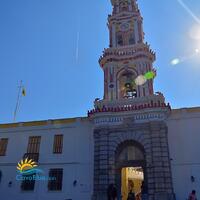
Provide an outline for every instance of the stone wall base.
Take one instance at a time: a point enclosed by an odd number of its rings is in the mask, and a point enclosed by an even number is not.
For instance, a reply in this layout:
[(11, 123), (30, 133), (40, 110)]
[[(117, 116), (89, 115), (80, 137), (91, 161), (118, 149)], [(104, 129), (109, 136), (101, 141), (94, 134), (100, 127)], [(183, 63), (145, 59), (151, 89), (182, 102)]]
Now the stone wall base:
[[(155, 197), (152, 197), (151, 195), (151, 197), (147, 195), (143, 195), (142, 198), (142, 200), (175, 200), (175, 196), (174, 194), (164, 193), (157, 193), (156, 192)], [(107, 195), (106, 193), (103, 193), (99, 194), (95, 196), (93, 196), (92, 200), (107, 200)], [(118, 198), (117, 200), (122, 200)]]
[(175, 200), (175, 195), (174, 194), (164, 193), (156, 193), (155, 196), (154, 200)]

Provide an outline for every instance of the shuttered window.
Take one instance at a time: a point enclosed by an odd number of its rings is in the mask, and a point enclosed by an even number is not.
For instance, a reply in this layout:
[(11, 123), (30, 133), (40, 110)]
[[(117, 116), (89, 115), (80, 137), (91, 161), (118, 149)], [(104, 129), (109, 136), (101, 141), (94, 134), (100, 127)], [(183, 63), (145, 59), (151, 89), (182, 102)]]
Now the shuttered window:
[[(36, 162), (38, 162), (39, 157), (40, 145), (41, 140), (41, 136), (30, 136), (29, 139), (28, 143), (27, 152), (24, 156), (24, 159), (31, 159)], [(35, 185), (35, 181), (34, 176), (37, 174), (34, 174), (30, 175), (25, 175), (23, 176), (23, 180), (21, 184), (21, 190), (26, 191), (34, 191)]]
[(41, 136), (31, 136), (30, 138), (29, 136), (28, 148), (27, 149), (27, 153), (39, 153), (40, 147)]
[(61, 154), (62, 153), (63, 145), (63, 135), (55, 135), (54, 137), (53, 152), (55, 154)]
[(37, 174), (32, 174), (34, 175), (24, 175), (23, 178), (24, 179), (21, 184), (21, 190), (24, 191), (34, 191), (35, 185), (35, 181), (34, 176)]
[(48, 189), (50, 191), (61, 191), (62, 189), (63, 172), (63, 169), (50, 169), (49, 174)]
[(8, 143), (8, 138), (4, 138), (0, 139), (0, 156), (5, 156), (6, 154), (7, 147)]

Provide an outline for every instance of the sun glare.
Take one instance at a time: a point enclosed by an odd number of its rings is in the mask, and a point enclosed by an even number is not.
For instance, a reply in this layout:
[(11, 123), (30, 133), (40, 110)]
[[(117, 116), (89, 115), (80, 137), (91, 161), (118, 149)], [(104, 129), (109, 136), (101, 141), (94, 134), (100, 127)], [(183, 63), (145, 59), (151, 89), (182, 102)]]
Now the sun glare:
[(195, 52), (198, 54), (200, 54), (200, 49), (196, 48), (198, 49), (195, 49)]
[(196, 40), (200, 40), (200, 25), (196, 25), (192, 27), (190, 31), (190, 36), (191, 38)]

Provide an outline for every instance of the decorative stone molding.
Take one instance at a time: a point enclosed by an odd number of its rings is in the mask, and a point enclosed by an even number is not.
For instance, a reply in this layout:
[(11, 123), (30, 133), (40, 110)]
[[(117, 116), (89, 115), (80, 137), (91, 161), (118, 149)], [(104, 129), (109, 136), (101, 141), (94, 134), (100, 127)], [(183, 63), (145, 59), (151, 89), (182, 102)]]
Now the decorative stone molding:
[(130, 99), (125, 99), (111, 100), (113, 101), (107, 100), (102, 100), (96, 99), (94, 103), (94, 105), (95, 109), (99, 109), (108, 108), (112, 109), (113, 108), (122, 108), (126, 109), (130, 108), (137, 109), (153, 107), (160, 107), (169, 106), (165, 104), (165, 99), (163, 95), (159, 93), (160, 94), (156, 94), (138, 98)]
[[(116, 150), (123, 142), (128, 141), (133, 141), (143, 146), (145, 153), (145, 158), (146, 166), (145, 170), (147, 175), (148, 191), (149, 200), (151, 199), (154, 200), (160, 197), (160, 200), (165, 200), (163, 199), (171, 200), (173, 197), (173, 188), (172, 183), (170, 163), (168, 146), (167, 137), (167, 129), (166, 124), (162, 121), (156, 121), (145, 123), (135, 123), (133, 118), (126, 118), (123, 124), (114, 126), (96, 127), (94, 131), (95, 151), (94, 159), (95, 163), (94, 170), (94, 197), (98, 200), (106, 200), (106, 190), (109, 184), (112, 183), (118, 184), (116, 182), (117, 171), (116, 170)], [(165, 143), (165, 145), (161, 144)]]
[(114, 61), (120, 61), (129, 59), (134, 60), (139, 59), (143, 57), (145, 57), (153, 62), (154, 61), (156, 57), (154, 52), (150, 49), (150, 47), (147, 43), (145, 44), (141, 43), (136, 45), (126, 47), (114, 48), (109, 48), (104, 50), (103, 52), (103, 56), (100, 57), (99, 62), (101, 67), (102, 67), (107, 63)]

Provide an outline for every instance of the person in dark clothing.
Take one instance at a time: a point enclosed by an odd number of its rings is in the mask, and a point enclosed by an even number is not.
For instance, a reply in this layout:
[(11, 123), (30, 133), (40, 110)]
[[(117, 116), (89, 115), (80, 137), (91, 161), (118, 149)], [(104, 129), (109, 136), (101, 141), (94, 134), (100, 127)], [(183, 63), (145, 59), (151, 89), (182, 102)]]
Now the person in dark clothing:
[(108, 186), (107, 193), (107, 199), (110, 200), (111, 200), (111, 195), (112, 197), (111, 193), (112, 193), (113, 184), (111, 184)]
[(111, 184), (108, 186), (107, 193), (107, 199), (110, 200), (116, 200), (117, 196), (117, 190), (115, 186), (113, 185), (115, 184)]
[(144, 181), (143, 180), (141, 187), (141, 193), (143, 194), (147, 194), (147, 187)]
[(128, 196), (127, 200), (135, 200), (135, 193), (131, 190), (128, 195)]
[(116, 189), (115, 185), (113, 185), (112, 192), (112, 200), (116, 200), (117, 198), (117, 187)]
[(197, 200), (196, 193), (196, 191), (194, 189), (191, 194), (189, 196), (188, 200)]

